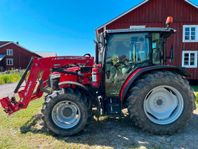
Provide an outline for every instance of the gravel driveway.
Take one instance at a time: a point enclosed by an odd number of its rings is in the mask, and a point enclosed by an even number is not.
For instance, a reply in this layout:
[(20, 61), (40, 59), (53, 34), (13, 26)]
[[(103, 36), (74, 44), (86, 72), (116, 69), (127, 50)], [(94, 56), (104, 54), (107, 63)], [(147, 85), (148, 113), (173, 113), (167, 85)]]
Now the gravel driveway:
[[(86, 149), (145, 149), (198, 149), (198, 110), (193, 112), (194, 113), (189, 125), (179, 132), (171, 136), (159, 136), (144, 132), (133, 125), (127, 117), (119, 119), (108, 118), (102, 117), (100, 121), (92, 120), (82, 132), (75, 136), (69, 137), (55, 137), (55, 139), (59, 141), (63, 141), (67, 144), (78, 144), (79, 148), (83, 148), (84, 144), (90, 146)], [(46, 136), (53, 135), (48, 133), (45, 127), (43, 127), (42, 115), (40, 114), (34, 116), (30, 125), (26, 125), (25, 127), (21, 127), (21, 133), (28, 133), (32, 132), (34, 134), (46, 134)]]
[(148, 148), (155, 149), (198, 149), (198, 110), (194, 112), (193, 117), (189, 124), (186, 128), (175, 134), (171, 136), (158, 136), (143, 132), (143, 131), (133, 126), (128, 118), (120, 119), (122, 120), (109, 119), (99, 122), (95, 122), (91, 123), (81, 135), (72, 137), (64, 138), (65, 142), (73, 143), (88, 144), (91, 146), (94, 145), (103, 146), (107, 146), (111, 148), (115, 148), (115, 149), (140, 147), (142, 149)]
[(0, 85), (0, 98), (1, 98), (12, 95), (16, 86), (17, 86), (17, 83), (12, 83), (10, 84)]

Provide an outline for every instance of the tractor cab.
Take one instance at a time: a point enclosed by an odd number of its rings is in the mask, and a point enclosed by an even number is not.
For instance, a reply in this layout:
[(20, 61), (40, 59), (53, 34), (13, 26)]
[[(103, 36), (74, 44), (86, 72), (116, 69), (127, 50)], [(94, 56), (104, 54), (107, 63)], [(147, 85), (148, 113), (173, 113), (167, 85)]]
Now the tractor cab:
[(97, 57), (97, 63), (102, 64), (104, 73), (105, 74), (103, 84), (105, 89), (105, 93), (106, 97), (119, 97), (120, 91), (123, 84), (131, 73), (138, 68), (150, 66), (155, 65), (164, 65), (165, 60), (164, 51), (165, 51), (164, 46), (166, 39), (177, 30), (170, 28), (142, 28), (138, 29), (136, 28), (132, 29), (108, 30), (98, 36), (98, 42)]

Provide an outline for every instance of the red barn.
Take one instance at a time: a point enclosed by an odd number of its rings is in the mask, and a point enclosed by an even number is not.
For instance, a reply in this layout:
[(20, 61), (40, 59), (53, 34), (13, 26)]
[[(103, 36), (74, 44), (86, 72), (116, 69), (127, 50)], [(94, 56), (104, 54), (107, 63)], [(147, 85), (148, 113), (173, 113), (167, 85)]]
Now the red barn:
[(29, 62), (32, 56), (33, 57), (40, 57), (39, 55), (32, 52), (21, 46), (17, 43), (12, 42), (8, 41), (0, 41), (0, 68), (1, 72), (2, 70), (19, 69), (25, 69)]
[(192, 75), (190, 79), (194, 80), (198, 80), (198, 6), (194, 4), (187, 0), (145, 0), (137, 6), (133, 8), (114, 19), (103, 25), (97, 29), (97, 33), (103, 32), (104, 30), (115, 29), (125, 29), (135, 27), (164, 27), (167, 16), (174, 16), (174, 22), (171, 27), (175, 28), (178, 32), (168, 40), (166, 44), (166, 56), (168, 57), (170, 54), (170, 50), (173, 45), (175, 53), (175, 57), (173, 61), (168, 63), (168, 64), (185, 67)]

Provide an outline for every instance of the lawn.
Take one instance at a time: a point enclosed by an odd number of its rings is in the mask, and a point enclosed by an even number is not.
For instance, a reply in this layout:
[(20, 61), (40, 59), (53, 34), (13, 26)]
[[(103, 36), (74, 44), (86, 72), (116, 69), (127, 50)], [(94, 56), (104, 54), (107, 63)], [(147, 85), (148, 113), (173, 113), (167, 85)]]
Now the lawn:
[[(92, 124), (89, 129), (87, 133), (80, 135), (72, 137), (68, 137), (64, 138), (56, 137), (46, 131), (42, 124), (41, 116), (40, 112), (43, 101), (44, 100), (40, 99), (31, 103), (27, 109), (28, 110), (23, 110), (9, 117), (2, 111), (2, 108), (0, 108), (0, 149), (13, 148), (17, 149), (36, 148), (54, 148), (83, 149), (91, 149), (114, 148), (114, 145), (108, 145), (112, 143), (107, 141), (105, 136), (105, 132), (110, 130), (110, 135), (115, 135), (115, 130), (112, 130), (108, 123), (99, 127), (97, 123)], [(122, 126), (120, 132), (124, 128), (131, 129), (130, 126), (126, 125), (126, 123), (124, 120), (123, 125), (121, 121), (120, 124)], [(130, 146), (126, 147), (137, 148), (145, 149), (147, 147), (140, 147), (140, 145), (133, 144)], [(196, 93), (198, 100), (198, 86), (193, 87)], [(136, 132), (140, 131), (135, 129)], [(117, 128), (116, 131), (120, 131)], [(109, 137), (108, 140), (112, 140)]]
[[(38, 148), (52, 148), (57, 147), (55, 148), (78, 149), (88, 149), (97, 148), (97, 149), (104, 148), (110, 148), (108, 147), (103, 146), (101, 147), (97, 147), (97, 145), (93, 145), (91, 146), (87, 144), (73, 143), (73, 142), (69, 143), (68, 143), (64, 141), (68, 138), (61, 138), (55, 137), (42, 128), (42, 123), (40, 111), (43, 100), (37, 100), (39, 101), (35, 101), (30, 104), (28, 109), (24, 111), (21, 111), (9, 117), (2, 111), (2, 108), (0, 108), (0, 149), (9, 149), (13, 148), (17, 149)], [(77, 142), (76, 139), (74, 142)]]

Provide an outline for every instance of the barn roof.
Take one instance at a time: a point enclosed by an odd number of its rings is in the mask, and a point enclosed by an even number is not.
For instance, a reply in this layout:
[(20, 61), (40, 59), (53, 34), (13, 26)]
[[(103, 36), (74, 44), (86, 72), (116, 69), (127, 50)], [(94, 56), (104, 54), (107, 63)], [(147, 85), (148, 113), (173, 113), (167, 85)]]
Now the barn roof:
[(57, 53), (55, 52), (45, 52), (35, 51), (35, 53), (36, 53), (42, 57), (44, 58), (47, 57), (56, 57), (57, 55)]
[(5, 56), (4, 54), (0, 54), (0, 61), (2, 61)]
[(10, 42), (11, 41), (0, 41), (0, 46), (4, 45)]
[[(96, 29), (96, 31), (100, 30), (101, 29), (115, 21), (120, 18), (131, 12), (137, 8), (143, 5), (149, 1), (151, 0), (145, 0), (143, 1), (134, 7), (133, 7), (127, 11), (123, 13), (117, 17), (113, 19), (101, 26)], [(198, 5), (195, 4), (188, 0), (184, 0), (185, 2), (189, 4), (198, 9)]]

